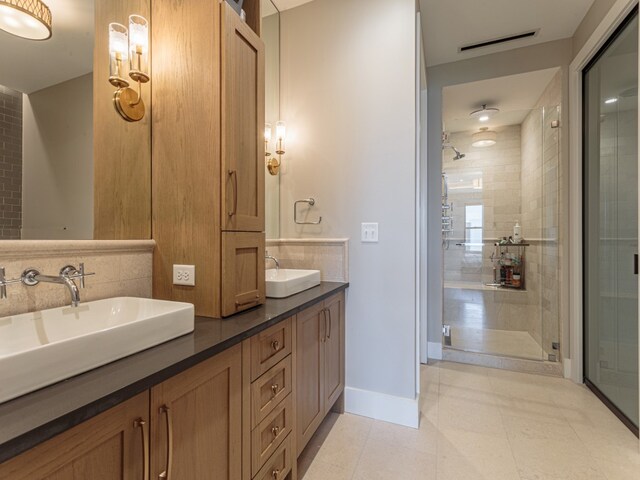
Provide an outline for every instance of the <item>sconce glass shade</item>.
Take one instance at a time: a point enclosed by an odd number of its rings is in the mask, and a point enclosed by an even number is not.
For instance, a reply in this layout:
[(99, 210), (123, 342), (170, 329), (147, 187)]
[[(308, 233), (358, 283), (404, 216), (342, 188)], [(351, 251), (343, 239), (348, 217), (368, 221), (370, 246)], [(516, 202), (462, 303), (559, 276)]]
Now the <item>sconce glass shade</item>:
[(272, 125), (268, 123), (266, 124), (265, 125), (264, 138), (266, 142), (270, 142), (272, 138)]
[(129, 52), (130, 70), (129, 74), (132, 79), (144, 83), (149, 81), (148, 69), (149, 61), (149, 29), (148, 22), (144, 17), (137, 15), (131, 15), (129, 18)]
[(127, 29), (124, 25), (116, 23), (109, 23), (109, 55), (110, 75), (109, 80), (111, 84), (119, 88), (127, 87), (128, 83), (124, 78), (127, 59), (128, 57), (128, 34)]
[(0, 0), (0, 29), (19, 37), (32, 40), (45, 40), (51, 37), (52, 33), (52, 17), (50, 9), (41, 0)]
[(497, 135), (495, 131), (490, 131), (487, 127), (480, 129), (480, 131), (472, 135), (472, 146), (477, 148), (481, 148), (493, 146), (497, 143)]
[(278, 141), (287, 139), (286, 138), (286, 126), (284, 122), (279, 120), (276, 124), (276, 138)]

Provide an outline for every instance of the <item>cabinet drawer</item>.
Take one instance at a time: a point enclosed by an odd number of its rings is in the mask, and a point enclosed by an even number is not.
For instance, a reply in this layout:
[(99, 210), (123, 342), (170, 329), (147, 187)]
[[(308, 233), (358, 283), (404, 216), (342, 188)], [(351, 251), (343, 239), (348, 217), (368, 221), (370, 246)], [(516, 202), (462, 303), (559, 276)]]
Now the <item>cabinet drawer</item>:
[(252, 428), (254, 428), (268, 416), (273, 410), (292, 390), (292, 369), (291, 356), (288, 356), (272, 368), (252, 384)]
[(282, 443), (287, 436), (291, 433), (293, 425), (293, 408), (292, 395), (288, 395), (259, 425), (252, 433), (252, 475), (256, 475), (260, 469)]
[(291, 435), (289, 435), (283, 442), (254, 479), (255, 480), (284, 480), (291, 470), (293, 458)]
[(273, 326), (251, 338), (251, 381), (255, 380), (291, 353), (292, 345), (292, 319), (290, 318)]

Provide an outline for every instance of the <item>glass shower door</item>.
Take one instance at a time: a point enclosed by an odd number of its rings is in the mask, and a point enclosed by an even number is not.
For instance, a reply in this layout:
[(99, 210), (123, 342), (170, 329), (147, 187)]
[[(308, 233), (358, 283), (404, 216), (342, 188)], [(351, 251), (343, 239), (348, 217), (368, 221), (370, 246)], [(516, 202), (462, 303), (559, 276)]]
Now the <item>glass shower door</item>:
[(634, 257), (638, 251), (638, 17), (636, 11), (614, 35), (584, 72), (584, 266), (585, 380), (632, 429), (638, 427), (638, 279)]

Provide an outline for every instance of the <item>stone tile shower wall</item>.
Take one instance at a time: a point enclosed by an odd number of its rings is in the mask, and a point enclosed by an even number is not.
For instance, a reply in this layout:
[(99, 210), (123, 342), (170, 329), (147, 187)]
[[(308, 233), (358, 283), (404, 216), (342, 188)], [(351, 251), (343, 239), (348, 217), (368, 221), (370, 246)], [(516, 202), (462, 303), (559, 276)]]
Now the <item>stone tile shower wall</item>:
[[(451, 143), (467, 156), (463, 160), (454, 161), (450, 150), (445, 150), (443, 157), (443, 172), (447, 175), (449, 184), (449, 201), (454, 204), (453, 217), (453, 230), (449, 247), (444, 256), (444, 282), (470, 282), (479, 285), (493, 282), (492, 264), (490, 258), (493, 249), (491, 245), (486, 245), (478, 252), (455, 245), (465, 241), (465, 206), (476, 204), (483, 206), (483, 240), (490, 243), (501, 237), (512, 235), (515, 222), (521, 222), (521, 133), (519, 125), (497, 128), (497, 145), (489, 148), (472, 148), (472, 132), (451, 133), (450, 138)], [(458, 182), (461, 176), (482, 179), (477, 189), (460, 188), (465, 182)]]
[(22, 190), (22, 93), (0, 86), (0, 240), (11, 239), (20, 239)]

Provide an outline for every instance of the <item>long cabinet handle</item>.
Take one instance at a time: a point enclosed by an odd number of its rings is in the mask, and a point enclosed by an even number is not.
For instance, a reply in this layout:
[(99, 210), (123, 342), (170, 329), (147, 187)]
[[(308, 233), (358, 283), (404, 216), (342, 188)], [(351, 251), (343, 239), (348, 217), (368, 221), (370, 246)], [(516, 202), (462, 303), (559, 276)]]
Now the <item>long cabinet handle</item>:
[(142, 433), (143, 457), (143, 480), (148, 480), (149, 454), (149, 441), (147, 428), (145, 428), (146, 422), (141, 418), (139, 418), (134, 421), (134, 428), (140, 428)]
[(328, 326), (328, 339), (331, 339), (332, 325), (332, 316), (331, 311), (328, 307), (326, 310), (329, 315)]
[(170, 480), (171, 476), (172, 467), (173, 459), (173, 424), (172, 420), (171, 409), (167, 405), (163, 405), (160, 409), (160, 412), (164, 414), (166, 418), (167, 440), (166, 467), (165, 471), (160, 474), (159, 477), (160, 480)]
[(238, 179), (237, 170), (228, 170), (228, 175), (232, 177), (233, 178), (234, 186), (234, 197), (233, 210), (229, 212), (228, 213), (229, 216), (233, 216), (237, 214), (238, 200)]
[(321, 338), (320, 340), (323, 344), (326, 340), (327, 328), (327, 323), (326, 310), (324, 307), (321, 311), (321, 312), (323, 316), (323, 330), (321, 334)]

